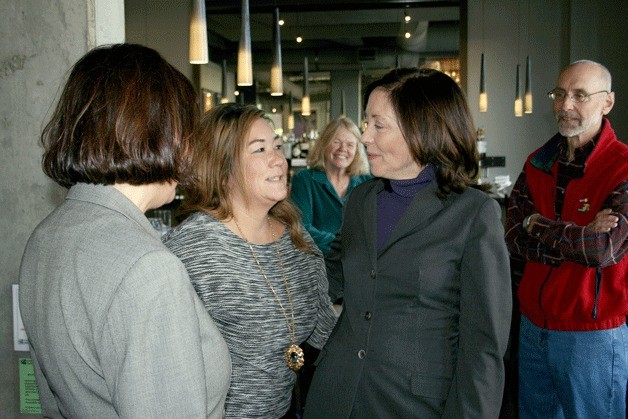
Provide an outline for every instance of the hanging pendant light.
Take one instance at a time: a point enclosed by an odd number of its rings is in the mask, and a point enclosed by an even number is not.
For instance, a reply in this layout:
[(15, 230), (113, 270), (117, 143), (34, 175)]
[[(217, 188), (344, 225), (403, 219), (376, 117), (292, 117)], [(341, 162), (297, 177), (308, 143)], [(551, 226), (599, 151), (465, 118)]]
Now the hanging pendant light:
[(520, 83), (520, 66), (521, 65), (517, 64), (516, 69), (516, 90), (514, 106), (514, 113), (517, 118), (523, 116), (523, 105), (521, 96)]
[(309, 116), (311, 113), (311, 109), (309, 91), (309, 83), (308, 64), (308, 60), (306, 56), (304, 59), (304, 71), (303, 88), (303, 92), (301, 108), (301, 112), (302, 116)]
[(344, 117), (346, 116), (345, 101), (345, 92), (344, 88), (341, 92), (340, 105), (340, 117)]
[(191, 64), (208, 64), (208, 58), (207, 25), (206, 18), (205, 0), (194, 0), (190, 22), (189, 56), (189, 60)]
[(480, 79), (479, 102), (479, 112), (487, 112), (488, 106), (488, 99), (486, 89), (485, 67), (484, 40), (484, 0), (482, 0), (482, 11), (481, 9), (482, 17), (481, 25), (482, 35), (482, 51), (481, 58)]
[(530, 46), (530, 0), (528, 0), (527, 5), (527, 21), (526, 42), (528, 53), (526, 60), (526, 75), (525, 88), (524, 109), (525, 114), (533, 114), (533, 98), (531, 88), (531, 59), (529, 54)]
[(288, 121), (287, 126), (289, 131), (293, 131), (295, 126), (295, 123), (293, 109), (293, 99), (292, 92), (289, 93), (288, 112)]
[(274, 14), (273, 37), (273, 44), (274, 48), (273, 53), (273, 60), (270, 73), (270, 82), (271, 96), (279, 96), (283, 95), (283, 84), (282, 67), (281, 44), (279, 18), (279, 9), (275, 8)]
[(488, 101), (486, 89), (485, 66), (485, 56), (483, 52), (481, 55), (480, 84), (479, 105), (479, 112), (487, 112), (488, 106)]
[(239, 44), (237, 68), (237, 86), (252, 86), (253, 84), (252, 55), (250, 29), (250, 23), (249, 4), (248, 0), (242, 0), (241, 36)]
[(533, 111), (533, 99), (531, 89), (531, 63), (530, 56), (527, 56), (526, 63), (526, 69), (525, 92), (525, 97), (524, 112), (527, 114), (531, 114)]
[(223, 59), (222, 64), (222, 80), (221, 103), (228, 103), (229, 101), (227, 94), (228, 89), (227, 84), (227, 64), (226, 59)]

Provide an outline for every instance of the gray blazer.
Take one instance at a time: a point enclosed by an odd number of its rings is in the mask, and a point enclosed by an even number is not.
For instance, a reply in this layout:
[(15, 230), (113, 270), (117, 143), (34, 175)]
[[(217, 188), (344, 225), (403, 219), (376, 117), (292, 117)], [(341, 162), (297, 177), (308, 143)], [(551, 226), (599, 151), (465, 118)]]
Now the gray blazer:
[(144, 215), (135, 205), (113, 187), (81, 184), (71, 188), (64, 202), (37, 227), (27, 243), (20, 270), (20, 308), (31, 346), (31, 353), (45, 416), (86, 418), (139, 417), (222, 417), (231, 371), (230, 359), (225, 342), (194, 291), (182, 263), (164, 246)]
[(416, 195), (381, 251), (376, 251), (376, 195), (384, 186), (382, 179), (373, 179), (355, 189), (348, 201), (342, 226), (326, 259), (331, 292), (344, 295), (343, 312), (317, 362), (318, 366), (306, 402), (306, 417), (419, 418), (498, 417), (503, 393), (504, 375), (503, 356), (507, 346), (512, 307), (509, 262), (497, 202), (478, 190), (469, 188), (462, 194), (451, 194), (445, 201), (436, 197), (437, 185), (435, 180)]

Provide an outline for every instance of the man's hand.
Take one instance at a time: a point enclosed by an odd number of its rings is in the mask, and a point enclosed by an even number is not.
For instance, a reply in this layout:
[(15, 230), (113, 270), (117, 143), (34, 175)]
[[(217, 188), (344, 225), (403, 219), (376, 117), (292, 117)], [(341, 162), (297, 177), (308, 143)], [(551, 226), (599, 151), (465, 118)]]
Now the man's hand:
[(593, 221), (588, 224), (587, 227), (592, 228), (598, 233), (610, 232), (611, 228), (617, 227), (618, 217), (611, 214), (611, 208), (603, 209), (598, 213), (597, 213)]

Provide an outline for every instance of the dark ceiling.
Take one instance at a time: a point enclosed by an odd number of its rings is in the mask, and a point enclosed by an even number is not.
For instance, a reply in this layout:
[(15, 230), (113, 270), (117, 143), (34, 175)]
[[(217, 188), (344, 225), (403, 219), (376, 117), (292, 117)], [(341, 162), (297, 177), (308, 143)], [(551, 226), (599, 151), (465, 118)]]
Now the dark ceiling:
[[(421, 60), (445, 57), (457, 57), (459, 53), (460, 1), (375, 0), (367, 1), (339, 0), (249, 0), (254, 73), (257, 80), (267, 79), (272, 59), (273, 10), (277, 7), (285, 23), (281, 28), (281, 43), (284, 80), (297, 81), (302, 77), (304, 57), (308, 57), (311, 78), (316, 78), (318, 72), (323, 79), (327, 72), (339, 70), (361, 70), (367, 73), (380, 73), (396, 66), (420, 65)], [(241, 31), (241, 0), (206, 0), (207, 23), (211, 60), (219, 63), (225, 58), (229, 67), (234, 70), (237, 61), (236, 57)], [(404, 23), (405, 13), (411, 17), (410, 23)], [(413, 36), (407, 39), (403, 36), (405, 31), (409, 31)], [(303, 43), (296, 43), (297, 34), (303, 37)]]

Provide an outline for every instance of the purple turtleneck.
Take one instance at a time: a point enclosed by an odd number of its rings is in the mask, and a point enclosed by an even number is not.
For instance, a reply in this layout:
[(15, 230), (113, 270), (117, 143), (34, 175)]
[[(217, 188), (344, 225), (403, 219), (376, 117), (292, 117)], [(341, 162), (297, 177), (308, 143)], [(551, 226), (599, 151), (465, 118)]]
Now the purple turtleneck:
[(419, 174), (416, 178), (405, 180), (395, 180), (383, 179), (385, 183), (385, 187), (377, 195), (377, 247), (378, 251), (382, 249), (395, 227), (407, 209), (415, 195), (435, 178), (435, 171), (433, 165), (429, 164)]

